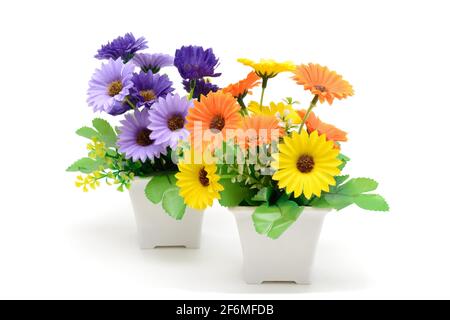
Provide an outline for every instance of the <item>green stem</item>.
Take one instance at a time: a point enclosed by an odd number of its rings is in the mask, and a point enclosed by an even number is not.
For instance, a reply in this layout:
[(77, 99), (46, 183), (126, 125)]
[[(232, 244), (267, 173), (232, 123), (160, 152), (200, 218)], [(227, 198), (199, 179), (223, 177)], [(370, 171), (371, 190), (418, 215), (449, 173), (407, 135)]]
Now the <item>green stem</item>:
[(129, 104), (132, 109), (135, 110), (136, 108), (135, 104), (134, 104), (129, 100), (128, 95), (126, 98), (125, 96), (125, 101)]
[(243, 100), (243, 96), (239, 96), (237, 99), (237, 101), (241, 107), (241, 110), (244, 115), (248, 115), (248, 111), (245, 104)]
[(264, 95), (266, 87), (267, 89), (268, 79), (270, 78), (266, 77), (263, 77), (262, 86), (261, 96), (260, 101), (260, 110), (262, 110)]
[(317, 95), (316, 94), (311, 102), (309, 107), (302, 121), (299, 131), (299, 133), (301, 133), (305, 123), (309, 116), (312, 110), (316, 105), (318, 101), (319, 96)]
[(193, 98), (194, 92), (196, 85), (196, 79), (193, 79), (192, 81), (191, 79), (190, 86), (189, 99), (190, 101)]

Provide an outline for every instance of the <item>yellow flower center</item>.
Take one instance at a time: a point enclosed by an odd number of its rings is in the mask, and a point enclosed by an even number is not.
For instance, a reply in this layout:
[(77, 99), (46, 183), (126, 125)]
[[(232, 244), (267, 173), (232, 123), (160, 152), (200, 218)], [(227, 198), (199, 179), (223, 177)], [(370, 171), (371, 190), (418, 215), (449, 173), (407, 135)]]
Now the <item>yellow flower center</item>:
[(225, 124), (225, 120), (223, 116), (221, 115), (218, 115), (214, 116), (210, 123), (210, 126), (209, 126), (212, 131), (214, 129), (220, 131), (224, 128)]
[(151, 145), (154, 141), (151, 139), (150, 138), (151, 130), (144, 128), (138, 132), (136, 139), (136, 143), (140, 146), (144, 146), (143, 147)]
[(168, 127), (171, 131), (175, 131), (184, 127), (185, 122), (184, 118), (180, 115), (173, 115), (168, 121)]
[(208, 174), (204, 167), (199, 171), (199, 180), (202, 186), (206, 187), (209, 186), (210, 182), (207, 176)]
[(314, 160), (310, 155), (308, 155), (304, 154), (306, 155), (301, 155), (297, 161), (296, 165), (298, 170), (302, 173), (308, 173), (312, 171), (315, 165)]
[(110, 97), (114, 97), (115, 96), (121, 92), (123, 88), (123, 85), (121, 81), (113, 81), (113, 82), (109, 84), (108, 89), (108, 94)]
[(325, 87), (321, 85), (315, 85), (314, 87), (321, 92), (325, 92), (327, 91), (326, 87)]
[(138, 93), (141, 95), (145, 102), (151, 101), (155, 99), (156, 97), (156, 95), (153, 90), (143, 90)]

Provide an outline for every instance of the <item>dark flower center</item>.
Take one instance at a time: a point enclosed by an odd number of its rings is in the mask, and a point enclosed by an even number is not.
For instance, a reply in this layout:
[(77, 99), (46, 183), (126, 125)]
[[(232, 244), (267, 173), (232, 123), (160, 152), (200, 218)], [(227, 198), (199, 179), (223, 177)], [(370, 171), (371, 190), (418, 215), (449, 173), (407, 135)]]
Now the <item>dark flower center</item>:
[(218, 115), (214, 116), (210, 123), (210, 126), (209, 126), (211, 130), (214, 129), (221, 131), (224, 128), (225, 124), (225, 120), (222, 115)]
[(321, 85), (317, 85), (313, 87), (316, 87), (314, 88), (320, 91), (321, 92), (325, 92), (327, 91), (326, 87), (325, 87)]
[(174, 115), (168, 120), (167, 125), (168, 123), (168, 127), (171, 131), (175, 131), (184, 127), (185, 121), (184, 117), (180, 115)]
[(204, 167), (199, 171), (199, 180), (201, 184), (205, 187), (209, 186), (210, 183), (208, 178), (207, 176), (208, 174)]
[(308, 173), (312, 171), (315, 165), (314, 160), (311, 156), (307, 155), (301, 155), (297, 161), (296, 165), (298, 170), (302, 173)]
[(151, 130), (144, 128), (139, 131), (136, 138), (136, 143), (141, 146), (145, 147), (153, 144), (154, 140), (150, 139)]
[(110, 97), (114, 97), (115, 96), (121, 92), (123, 88), (123, 85), (121, 81), (117, 80), (118, 81), (113, 81), (113, 82), (109, 84), (108, 89), (108, 94)]
[(143, 90), (138, 93), (141, 95), (145, 102), (151, 101), (155, 99), (156, 97), (156, 95), (154, 91), (152, 90)]

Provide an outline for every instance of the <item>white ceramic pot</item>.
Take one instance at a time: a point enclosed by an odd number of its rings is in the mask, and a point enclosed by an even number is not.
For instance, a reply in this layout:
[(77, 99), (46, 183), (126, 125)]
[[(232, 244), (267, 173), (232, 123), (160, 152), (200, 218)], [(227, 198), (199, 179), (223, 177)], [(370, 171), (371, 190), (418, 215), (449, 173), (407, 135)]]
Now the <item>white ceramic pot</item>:
[(278, 281), (287, 282), (294, 282), (298, 284), (309, 284), (314, 257), (323, 222), (325, 216), (330, 210), (326, 209), (306, 208), (304, 210), (296, 222), (279, 238), (275, 240), (269, 238), (256, 232), (253, 224), (252, 215), (255, 207), (237, 207), (228, 209), (235, 215), (240, 237), (243, 254), (244, 270), (244, 278), (247, 283), (252, 284), (260, 284), (264, 282)]
[(145, 179), (136, 177), (133, 181), (129, 192), (135, 215), (137, 225), (139, 242), (141, 249), (151, 249), (157, 247), (163, 247), (180, 246), (193, 249), (198, 249), (200, 245), (203, 216), (203, 212), (187, 208), (184, 216), (182, 220), (176, 220), (169, 216), (163, 209), (161, 204), (155, 205), (148, 200), (145, 194), (145, 188), (150, 178)]

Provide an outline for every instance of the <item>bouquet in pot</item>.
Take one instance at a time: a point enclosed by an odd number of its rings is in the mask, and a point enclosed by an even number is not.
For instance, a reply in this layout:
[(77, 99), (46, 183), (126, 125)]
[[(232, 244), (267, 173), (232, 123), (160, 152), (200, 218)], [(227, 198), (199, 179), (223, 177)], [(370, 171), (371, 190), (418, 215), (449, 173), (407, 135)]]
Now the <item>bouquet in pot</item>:
[[(186, 127), (186, 116), (194, 101), (202, 95), (217, 91), (218, 87), (210, 82), (209, 77), (216, 77), (221, 74), (214, 72), (219, 62), (212, 50), (196, 46), (184, 46), (177, 50), (174, 57), (166, 54), (141, 52), (148, 47), (145, 38), (136, 38), (129, 33), (101, 47), (95, 58), (105, 61), (94, 73), (89, 83), (87, 103), (96, 112), (105, 113), (119, 120), (118, 127), (112, 126), (106, 119), (95, 118), (90, 126), (81, 127), (75, 132), (80, 136), (88, 139), (87, 156), (76, 161), (66, 171), (82, 173), (76, 178), (75, 184), (86, 192), (90, 189), (96, 189), (102, 181), (109, 185), (115, 185), (120, 192), (129, 189), (133, 180), (138, 177), (152, 177), (145, 191), (149, 200), (155, 203), (161, 203), (165, 211), (173, 218), (179, 219), (183, 217), (186, 207), (176, 182), (175, 175), (178, 171), (177, 156), (182, 153), (179, 144), (188, 138), (189, 132)], [(162, 74), (162, 69), (173, 65), (177, 68), (182, 78), (183, 85), (187, 92), (186, 96), (176, 94), (172, 82), (166, 74)]]
[[(274, 239), (280, 237), (299, 217), (305, 207), (341, 209), (354, 204), (365, 210), (388, 211), (388, 205), (381, 195), (371, 193), (379, 186), (375, 180), (367, 178), (351, 178), (341, 172), (350, 159), (341, 152), (341, 143), (347, 141), (347, 133), (321, 120), (314, 112), (319, 104), (326, 102), (330, 105), (337, 99), (343, 99), (353, 95), (353, 87), (337, 73), (317, 64), (305, 64), (297, 66), (290, 62), (281, 63), (271, 60), (256, 62), (246, 59), (237, 60), (254, 69), (246, 78), (219, 91), (200, 97), (188, 111), (187, 128), (191, 134), (190, 147), (193, 154), (201, 154), (196, 161), (184, 160), (179, 164), (179, 172), (176, 176), (181, 195), (189, 206), (200, 209), (212, 204), (213, 199), (219, 199), (220, 204), (227, 207), (246, 206), (255, 208), (252, 217), (256, 231)], [(276, 102), (264, 103), (264, 95), (269, 83), (281, 72), (293, 73), (292, 79), (312, 94), (308, 109), (297, 109), (298, 102), (291, 98)], [(257, 86), (261, 86), (261, 95), (259, 101), (250, 101), (247, 105), (245, 99)]]

